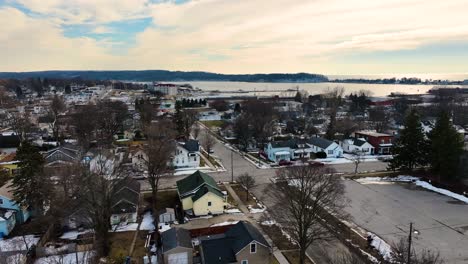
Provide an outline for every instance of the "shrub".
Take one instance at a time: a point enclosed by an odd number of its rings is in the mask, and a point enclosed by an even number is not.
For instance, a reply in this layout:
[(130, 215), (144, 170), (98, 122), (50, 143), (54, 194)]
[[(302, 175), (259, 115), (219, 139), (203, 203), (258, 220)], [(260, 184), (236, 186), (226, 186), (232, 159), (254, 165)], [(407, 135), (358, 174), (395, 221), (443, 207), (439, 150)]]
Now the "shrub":
[(316, 157), (320, 159), (324, 159), (327, 158), (327, 154), (324, 152), (317, 152), (316, 155)]

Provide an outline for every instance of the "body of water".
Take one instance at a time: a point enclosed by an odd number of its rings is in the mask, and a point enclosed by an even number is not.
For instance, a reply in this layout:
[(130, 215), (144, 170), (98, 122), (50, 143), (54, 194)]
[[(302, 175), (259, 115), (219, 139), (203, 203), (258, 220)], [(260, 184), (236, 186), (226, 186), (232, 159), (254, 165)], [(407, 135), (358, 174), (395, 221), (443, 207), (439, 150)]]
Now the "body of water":
[(457, 81), (461, 81), (468, 80), (468, 73), (463, 74), (393, 74), (395, 75), (387, 74), (363, 75), (325, 75), (331, 80), (355, 79), (384, 79), (395, 78), (400, 79), (405, 77), (408, 78), (418, 78), (422, 80), (440, 80)]
[[(290, 90), (301, 90), (306, 91), (311, 95), (323, 93), (327, 89), (337, 87), (345, 87), (345, 94), (354, 93), (363, 90), (367, 90), (371, 91), (373, 96), (387, 96), (391, 93), (422, 94), (426, 93), (435, 86), (433, 85), (414, 85), (392, 84), (365, 84), (343, 83), (261, 83), (239, 82), (212, 82), (202, 81), (200, 82), (181, 82), (181, 84), (190, 83), (195, 89), (195, 87), (205, 91), (213, 91), (217, 90), (221, 92), (223, 96), (236, 95), (255, 95), (259, 96), (280, 95), (295, 95), (295, 91), (287, 91)], [(238, 93), (238, 91), (243, 91), (246, 93)]]

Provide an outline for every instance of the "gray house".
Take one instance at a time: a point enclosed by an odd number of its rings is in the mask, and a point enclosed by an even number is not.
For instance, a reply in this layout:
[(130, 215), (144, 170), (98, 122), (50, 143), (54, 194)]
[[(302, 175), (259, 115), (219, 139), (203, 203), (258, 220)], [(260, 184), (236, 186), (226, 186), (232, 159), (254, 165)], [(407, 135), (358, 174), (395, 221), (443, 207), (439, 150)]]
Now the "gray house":
[(164, 264), (193, 264), (193, 249), (190, 234), (188, 230), (181, 228), (176, 228), (174, 227), (166, 231), (161, 234), (162, 246), (162, 251), (164, 259)]
[(251, 224), (247, 222), (241, 221), (222, 234), (202, 238), (201, 241), (200, 248), (202, 263), (206, 264), (219, 263), (237, 263), (241, 264), (258, 263), (270, 263), (270, 256), (271, 250), (269, 245), (260, 232)]

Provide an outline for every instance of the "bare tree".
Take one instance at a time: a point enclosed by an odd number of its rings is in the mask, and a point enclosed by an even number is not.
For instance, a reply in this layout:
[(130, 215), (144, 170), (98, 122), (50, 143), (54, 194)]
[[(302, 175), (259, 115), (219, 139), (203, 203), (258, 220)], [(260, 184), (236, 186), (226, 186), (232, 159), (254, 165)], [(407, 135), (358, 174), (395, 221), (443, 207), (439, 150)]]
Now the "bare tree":
[(201, 140), (201, 144), (204, 149), (207, 153), (208, 157), (209, 157), (215, 144), (216, 144), (216, 139), (212, 136), (208, 130), (205, 130), (205, 132), (202, 139)]
[(8, 118), (8, 123), (9, 125), (15, 132), (19, 137), (21, 142), (22, 141), (26, 140), (27, 136), (27, 134), (31, 132), (32, 126), (32, 124), (28, 112), (25, 112), (21, 113), (9, 113)]
[(195, 123), (192, 127), (192, 135), (194, 139), (198, 139), (200, 132), (201, 129), (199, 124), (196, 121)]
[(91, 104), (80, 107), (76, 112), (71, 115), (71, 124), (73, 127), (74, 133), (79, 142), (79, 144), (83, 147), (85, 151), (89, 148), (91, 142), (95, 140), (95, 133), (97, 126), (97, 116), (96, 114), (98, 110), (96, 106)]
[(363, 162), (365, 153), (361, 151), (357, 150), (353, 151), (351, 159), (355, 167), (354, 174), (357, 174), (358, 172), (358, 168), (360, 164), (361, 163)]
[(110, 250), (109, 235), (109, 231), (111, 228), (110, 218), (112, 214), (112, 204), (115, 199), (118, 188), (120, 186), (129, 180), (123, 166), (122, 167), (120, 161), (113, 153), (103, 150), (98, 150), (98, 152), (92, 160), (87, 165), (83, 165), (79, 178), (81, 185), (80, 193), (79, 191), (76, 199), (79, 199), (81, 208), (83, 208), (87, 217), (91, 223), (93, 227), (95, 235), (95, 244), (96, 252), (98, 257), (107, 256)]
[(326, 133), (326, 138), (330, 140), (333, 140), (335, 136), (336, 130), (336, 117), (338, 109), (341, 105), (343, 101), (343, 97), (345, 91), (343, 87), (334, 87), (336, 88), (326, 90), (324, 95), (322, 96), (324, 97), (327, 104), (328, 109), (329, 121)]
[(64, 103), (62, 98), (57, 95), (55, 95), (53, 99), (49, 108), (49, 114), (51, 118), (52, 122), (50, 124), (51, 130), (52, 128), (53, 136), (55, 141), (58, 142), (58, 138), (60, 133), (60, 130), (59, 115), (63, 113), (66, 109), (65, 103)]
[(275, 202), (275, 206), (271, 211), (275, 219), (285, 227), (285, 230), (298, 245), (300, 253), (300, 263), (303, 264), (306, 258), (306, 250), (310, 245), (319, 240), (327, 238), (330, 234), (324, 222), (330, 214), (344, 217), (342, 208), (345, 204), (344, 194), (344, 186), (339, 176), (334, 174), (332, 169), (327, 167), (305, 166), (297, 166), (284, 168), (278, 171), (278, 179), (277, 183), (273, 185), (271, 195)]
[[(146, 133), (148, 140), (143, 149), (145, 155), (143, 158), (143, 162), (148, 172), (148, 182), (151, 188), (153, 213), (157, 214), (157, 196), (159, 189), (160, 181), (163, 176), (172, 172), (172, 167), (171, 163), (176, 147), (174, 138), (175, 136), (175, 131), (172, 127), (172, 122), (165, 120), (161, 120), (160, 122), (154, 123), (147, 129)], [(155, 225), (156, 227), (158, 223), (158, 217), (154, 217)]]
[[(418, 252), (412, 248), (410, 253), (411, 263), (414, 264), (442, 264), (446, 262), (440, 257), (440, 252), (436, 251), (425, 248)], [(391, 255), (392, 263), (403, 264), (408, 263), (408, 248), (409, 246), (407, 238), (402, 238), (396, 243), (392, 245), (392, 250)]]
[(240, 145), (241, 149), (245, 151), (247, 148), (252, 138), (252, 131), (248, 117), (245, 115), (241, 115), (235, 120), (233, 129), (237, 139), (239, 145)]
[(247, 202), (249, 199), (249, 190), (255, 187), (256, 182), (254, 178), (250, 175), (248, 173), (244, 173), (237, 177), (237, 182), (243, 186), (246, 191)]
[(128, 118), (128, 109), (126, 105), (122, 102), (118, 101), (101, 101), (96, 104), (97, 110), (95, 114), (97, 118), (96, 126), (97, 138), (97, 143), (100, 145), (109, 145), (113, 140), (113, 136), (118, 132), (122, 130), (124, 121)]
[(383, 107), (374, 107), (376, 108), (369, 109), (369, 119), (372, 123), (377, 131), (378, 132), (382, 132), (388, 127), (389, 119), (388, 121), (389, 116), (387, 113), (386, 109)]

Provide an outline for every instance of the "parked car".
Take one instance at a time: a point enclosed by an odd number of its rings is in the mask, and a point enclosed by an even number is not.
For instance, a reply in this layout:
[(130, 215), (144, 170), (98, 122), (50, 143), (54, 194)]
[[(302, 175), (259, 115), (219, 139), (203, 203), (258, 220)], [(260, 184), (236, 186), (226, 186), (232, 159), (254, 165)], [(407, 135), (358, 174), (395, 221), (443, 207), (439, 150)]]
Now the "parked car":
[(281, 166), (288, 166), (294, 164), (290, 161), (284, 160), (280, 160), (278, 164)]
[(309, 165), (313, 167), (321, 167), (325, 165), (324, 163), (316, 161), (309, 161)]

